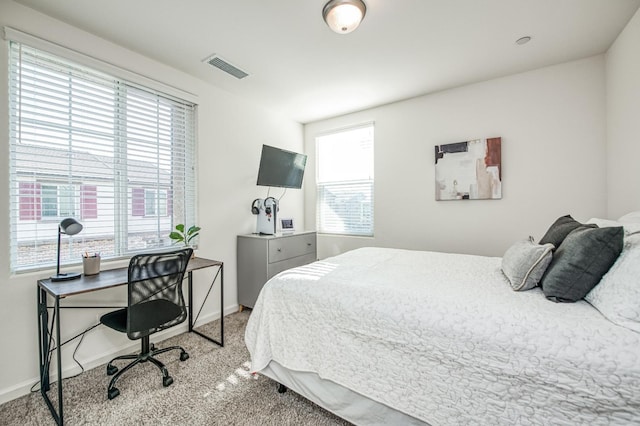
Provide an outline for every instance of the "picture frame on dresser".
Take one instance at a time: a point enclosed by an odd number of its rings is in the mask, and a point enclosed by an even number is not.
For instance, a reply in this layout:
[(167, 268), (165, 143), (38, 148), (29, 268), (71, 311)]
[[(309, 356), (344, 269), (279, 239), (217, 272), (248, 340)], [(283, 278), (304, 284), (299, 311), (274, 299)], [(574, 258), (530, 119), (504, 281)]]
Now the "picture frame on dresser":
[(281, 218), (281, 231), (283, 234), (287, 234), (292, 233), (295, 231), (294, 220), (293, 218)]

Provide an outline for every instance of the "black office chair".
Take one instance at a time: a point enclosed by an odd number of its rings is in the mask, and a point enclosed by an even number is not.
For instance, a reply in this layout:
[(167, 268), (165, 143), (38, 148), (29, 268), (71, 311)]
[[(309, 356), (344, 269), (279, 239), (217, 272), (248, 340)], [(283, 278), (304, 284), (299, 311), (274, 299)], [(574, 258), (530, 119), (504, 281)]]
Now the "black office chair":
[[(153, 356), (172, 350), (181, 350), (180, 360), (185, 361), (190, 357), (182, 347), (176, 346), (159, 349), (149, 342), (149, 335), (181, 323), (187, 318), (186, 306), (182, 292), (182, 283), (188, 262), (192, 255), (193, 250), (188, 248), (171, 252), (137, 255), (131, 258), (128, 270), (128, 307), (103, 315), (100, 319), (101, 323), (113, 329), (127, 334), (128, 338), (132, 340), (141, 339), (141, 354), (119, 356), (110, 361), (107, 366), (107, 375), (113, 375), (108, 388), (108, 398), (113, 399), (121, 393), (114, 385), (122, 374), (140, 362), (150, 361), (161, 370), (163, 377), (163, 386), (167, 387), (173, 383), (173, 379), (164, 365)], [(132, 359), (135, 360), (119, 371), (113, 364), (114, 360)]]

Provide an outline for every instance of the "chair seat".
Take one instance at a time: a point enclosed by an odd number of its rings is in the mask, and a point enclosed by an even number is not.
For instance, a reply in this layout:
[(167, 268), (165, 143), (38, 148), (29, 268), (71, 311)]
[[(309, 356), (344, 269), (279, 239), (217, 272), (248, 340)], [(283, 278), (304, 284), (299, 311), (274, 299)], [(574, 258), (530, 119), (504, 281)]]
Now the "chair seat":
[(107, 313), (100, 318), (100, 322), (108, 327), (123, 333), (127, 333), (127, 317), (129, 309), (133, 311), (134, 317), (137, 319), (136, 324), (131, 325), (131, 331), (148, 330), (152, 330), (170, 322), (183, 315), (183, 311), (180, 306), (167, 300), (152, 300), (141, 304), (133, 305), (129, 308), (125, 308)]
[(100, 322), (108, 327), (109, 327), (120, 332), (126, 333), (127, 308), (126, 308), (110, 312), (100, 317)]

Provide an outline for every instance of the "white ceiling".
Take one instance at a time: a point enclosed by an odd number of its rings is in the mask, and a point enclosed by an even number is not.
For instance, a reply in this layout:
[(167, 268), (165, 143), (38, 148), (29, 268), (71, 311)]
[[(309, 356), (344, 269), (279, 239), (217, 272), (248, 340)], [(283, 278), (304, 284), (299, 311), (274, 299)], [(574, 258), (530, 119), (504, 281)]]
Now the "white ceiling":
[[(304, 123), (384, 104), (444, 89), (524, 71), (605, 52), (640, 6), (640, 0), (366, 0), (367, 14), (361, 26), (352, 34), (338, 35), (328, 29), (321, 16), (325, 0), (28, 0), (16, 0), (22, 4), (179, 69), (221, 88), (271, 108), (279, 109), (296, 121)], [(240, 81), (201, 61), (215, 53), (251, 75)], [(534, 37), (527, 45), (516, 45), (515, 40), (526, 35)]]

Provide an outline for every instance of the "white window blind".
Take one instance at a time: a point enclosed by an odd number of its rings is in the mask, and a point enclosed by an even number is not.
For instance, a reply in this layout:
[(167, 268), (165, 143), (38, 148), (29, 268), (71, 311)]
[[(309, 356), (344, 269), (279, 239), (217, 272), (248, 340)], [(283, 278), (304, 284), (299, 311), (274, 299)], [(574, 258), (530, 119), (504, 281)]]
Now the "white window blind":
[(195, 152), (196, 105), (17, 42), (11, 41), (9, 54), (10, 172), (11, 271), (16, 272), (54, 266), (56, 261), (58, 223), (66, 217), (74, 217), (85, 226), (80, 235), (62, 237), (61, 264), (80, 264), (82, 254), (99, 252), (103, 259), (117, 258), (172, 245), (168, 235), (177, 223), (196, 224)]
[(373, 236), (374, 180), (374, 124), (368, 124), (316, 137), (317, 179), (317, 232), (324, 233), (365, 236)]

